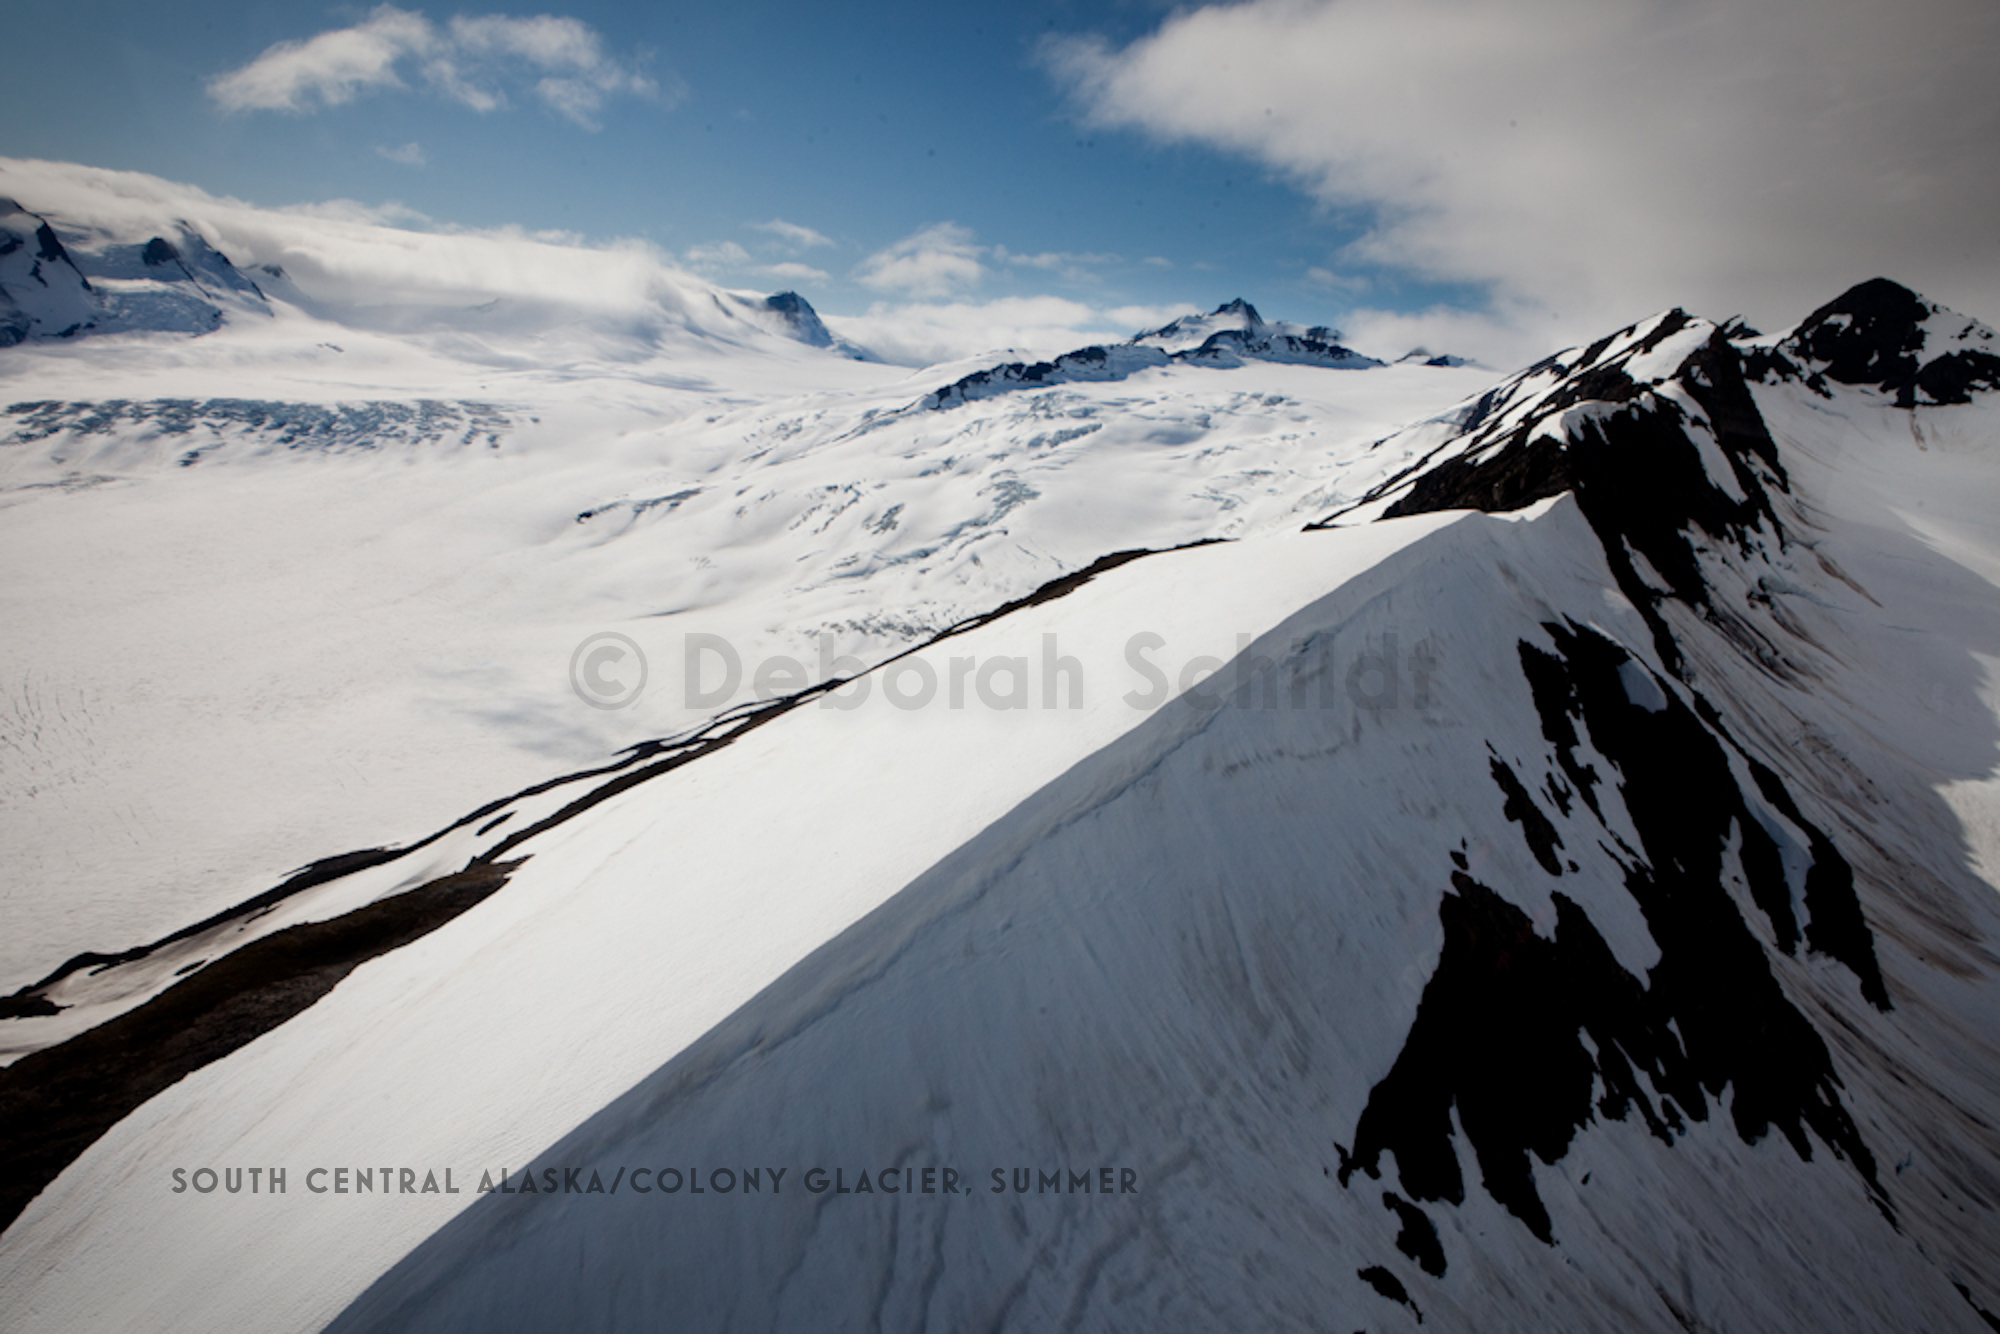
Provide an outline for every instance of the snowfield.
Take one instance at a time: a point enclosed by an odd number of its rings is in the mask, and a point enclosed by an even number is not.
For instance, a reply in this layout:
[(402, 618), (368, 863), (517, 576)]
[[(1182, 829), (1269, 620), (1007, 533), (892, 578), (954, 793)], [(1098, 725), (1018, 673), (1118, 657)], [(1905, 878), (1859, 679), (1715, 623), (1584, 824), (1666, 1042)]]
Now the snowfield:
[[(1501, 380), (1480, 367), (1367, 358), (1235, 303), (1111, 349), (1117, 379), (1004, 359), (912, 370), (860, 359), (806, 307), (650, 276), (646, 309), (606, 304), (585, 251), (551, 259), (580, 289), (468, 301), (463, 273), (388, 313), (358, 259), (433, 243), (225, 210), (173, 234), (201, 273), (144, 274), (156, 328), (32, 329), (0, 353), (0, 537), (7, 566), (0, 808), (14, 865), (0, 904), (0, 1104), (6, 1197), (0, 1287), (10, 1329), (951, 1328), (1985, 1329), (2000, 1309), (2000, 960), (2000, 361), (1989, 329), (1878, 280), (1770, 337), (1669, 311)], [(45, 222), (84, 276), (145, 253), (155, 224), (131, 182), (0, 162), (0, 193), (65, 183)], [(212, 333), (181, 327), (196, 299), (223, 311)]]

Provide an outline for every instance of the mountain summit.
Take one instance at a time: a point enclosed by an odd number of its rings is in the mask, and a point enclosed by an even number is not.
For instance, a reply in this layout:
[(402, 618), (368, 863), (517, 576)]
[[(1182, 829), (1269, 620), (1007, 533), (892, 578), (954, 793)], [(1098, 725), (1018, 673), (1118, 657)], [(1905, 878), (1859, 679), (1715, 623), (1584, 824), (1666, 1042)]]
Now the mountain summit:
[[(1121, 380), (1141, 370), (1174, 365), (1202, 366), (1225, 369), (1258, 362), (1351, 370), (1379, 368), (1385, 364), (1339, 344), (1340, 331), (1327, 327), (1265, 321), (1248, 301), (1239, 298), (1223, 304), (1207, 315), (1189, 315), (1115, 345), (1093, 345), (1038, 363), (1010, 362), (968, 375), (931, 393), (924, 401), (925, 406), (942, 410), (1020, 388)], [(1465, 363), (1449, 358), (1426, 363), (1441, 366)]]

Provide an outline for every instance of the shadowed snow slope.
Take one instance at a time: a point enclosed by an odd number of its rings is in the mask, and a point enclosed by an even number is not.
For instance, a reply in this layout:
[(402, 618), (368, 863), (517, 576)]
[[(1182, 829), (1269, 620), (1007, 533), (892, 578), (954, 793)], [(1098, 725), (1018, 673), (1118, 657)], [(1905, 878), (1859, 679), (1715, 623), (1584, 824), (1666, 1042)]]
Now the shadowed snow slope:
[[(313, 452), (316, 478), (412, 476), (444, 449), (428, 514), (447, 532), (466, 477), (501, 468), (520, 537), (495, 541), (484, 606), (542, 620), (543, 646), (697, 607), (751, 658), (825, 643), (853, 658), (760, 705), (743, 687), (666, 720), (621, 757), (552, 782), (493, 782), (397, 845), (326, 863), (240, 907), (184, 896), (179, 933), (15, 993), (0, 1104), (16, 1218), (0, 1238), (0, 1297), (18, 1329), (1263, 1328), (1985, 1329), (1998, 1309), (2000, 876), (2000, 470), (1988, 331), (1889, 284), (1865, 284), (1773, 339), (1670, 312), (1559, 356), (1378, 443), (1346, 385), (1474, 375), (1463, 368), (1158, 365), (1116, 383), (1045, 385), (936, 413), (915, 383), (846, 362), (806, 396), (649, 389), (594, 419), (556, 387), (518, 408), (455, 398), (421, 419), (370, 407), (412, 441)], [(53, 483), (90, 451), (189, 507), (279, 486), (301, 457), (269, 414), (203, 404), (215, 444), (192, 466), (160, 422), (36, 407), (22, 475)], [(285, 1191), (180, 1189), (187, 1172), (284, 1168)], [(599, 424), (585, 459), (518, 424), (544, 414)], [(638, 596), (664, 558), (735, 563)], [(582, 586), (625, 619), (565, 614), (558, 590)], [(351, 406), (299, 428), (346, 440)]]

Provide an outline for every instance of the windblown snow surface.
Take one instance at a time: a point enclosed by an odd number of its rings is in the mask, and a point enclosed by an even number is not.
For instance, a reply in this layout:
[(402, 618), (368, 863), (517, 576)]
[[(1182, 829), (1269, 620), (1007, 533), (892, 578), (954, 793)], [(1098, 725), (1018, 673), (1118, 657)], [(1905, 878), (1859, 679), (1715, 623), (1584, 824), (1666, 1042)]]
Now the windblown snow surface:
[[(645, 320), (594, 312), (536, 351), (455, 308), (371, 323), (305, 291), (210, 331), (28, 340), (4, 353), (9, 741), (5, 816), (19, 871), (6, 893), (1, 1308), (24, 1329), (1846, 1329), (1987, 1329), (2000, 1243), (2000, 911), (2000, 465), (1991, 331), (1877, 280), (1770, 338), (1670, 311), (1492, 384), (1476, 367), (1190, 362), (938, 405), (977, 365), (910, 371), (846, 359), (688, 288)], [(599, 632), (626, 634), (651, 672), (636, 705), (594, 710), (571, 692), (571, 652)], [(684, 680), (693, 636), (725, 640), (744, 667), (732, 690)]]

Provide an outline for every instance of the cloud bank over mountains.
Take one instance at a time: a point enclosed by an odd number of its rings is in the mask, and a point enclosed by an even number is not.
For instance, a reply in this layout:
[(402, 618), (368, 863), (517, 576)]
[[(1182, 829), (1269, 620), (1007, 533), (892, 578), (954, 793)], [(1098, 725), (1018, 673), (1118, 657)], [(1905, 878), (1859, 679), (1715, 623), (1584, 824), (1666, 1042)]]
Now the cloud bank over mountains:
[[(1885, 271), (1974, 310), (2000, 306), (2000, 136), (2000, 8), (1958, 0), (1727, 3), (1723, 0), (1531, 0), (1503, 5), (1477, 0), (1253, 0), (1180, 12), (1150, 35), (1121, 48), (1087, 37), (1051, 42), (1043, 55), (1093, 123), (1244, 154), (1297, 183), (1330, 210), (1372, 218), (1374, 225), (1333, 259), (1485, 286), (1494, 323), (1547, 337), (1679, 303), (1778, 322), (1828, 289)], [(1417, 333), (1421, 316), (1377, 321)]]
[[(285, 292), (393, 324), (406, 311), (483, 307), (483, 320), (536, 329), (556, 312), (638, 329), (708, 303), (709, 282), (716, 276), (763, 283), (766, 290), (826, 280), (827, 273), (792, 256), (825, 252), (838, 244), (804, 224), (775, 219), (747, 226), (770, 251), (756, 254), (731, 240), (695, 245), (676, 255), (644, 239), (589, 240), (569, 232), (451, 228), (402, 205), (333, 200), (274, 209), (141, 173), (38, 160), (0, 158), (0, 194), (57, 219), (144, 239), (164, 216), (180, 219), (244, 271), (269, 284), (260, 266), (274, 265), (285, 274)], [(835, 332), (893, 362), (915, 366), (1003, 351), (1049, 356), (1092, 342), (1116, 341), (1187, 311), (1187, 306), (1093, 303), (1049, 295), (938, 298), (920, 282), (881, 289), (889, 295), (856, 316), (824, 316)], [(988, 271), (978, 256), (1006, 258), (1003, 248), (974, 246), (969, 230), (937, 227), (861, 262), (864, 270), (887, 255), (923, 260), (926, 250), (913, 243), (932, 232), (963, 237), (981, 277)]]

